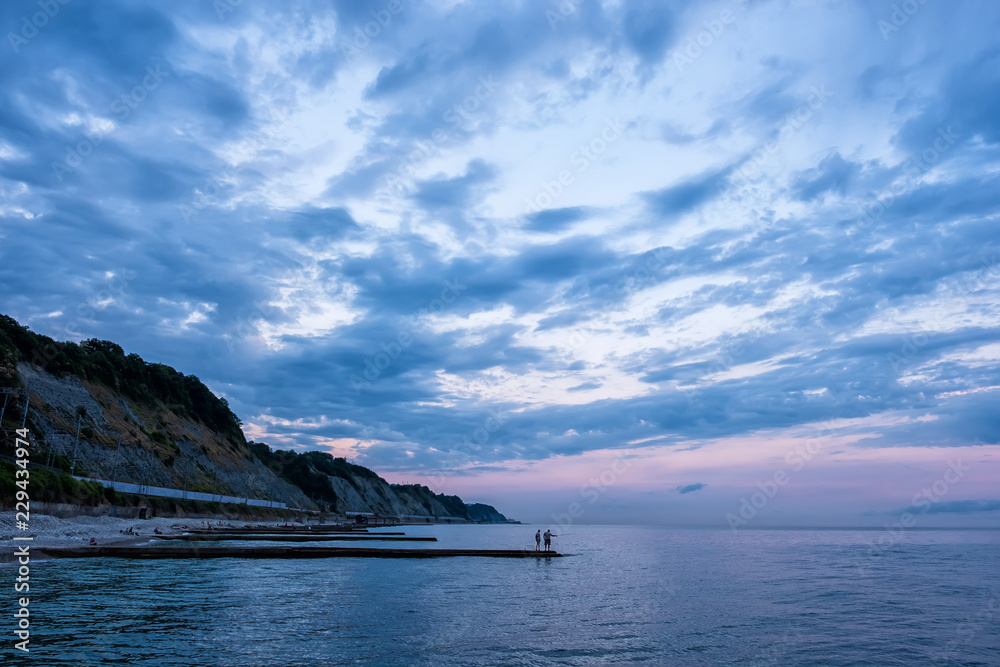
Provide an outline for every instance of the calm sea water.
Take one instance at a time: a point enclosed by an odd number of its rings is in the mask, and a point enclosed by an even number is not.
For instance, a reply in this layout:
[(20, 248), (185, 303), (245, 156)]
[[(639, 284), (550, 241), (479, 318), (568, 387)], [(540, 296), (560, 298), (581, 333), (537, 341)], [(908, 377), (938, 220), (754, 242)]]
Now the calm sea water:
[[(883, 548), (871, 547), (885, 532), (844, 530), (730, 530), (582, 526), (562, 533), (553, 542), (568, 557), (546, 561), (472, 558), (417, 560), (338, 559), (278, 561), (231, 560), (173, 561), (78, 560), (32, 563), (32, 651), (28, 660), (16, 655), (3, 664), (60, 665), (495, 665), (549, 665), (645, 664), (656, 665), (1000, 665), (1000, 531), (910, 531)], [(406, 527), (407, 534), (438, 536), (438, 547), (533, 548), (534, 526)], [(6, 639), (3, 655), (13, 655)]]

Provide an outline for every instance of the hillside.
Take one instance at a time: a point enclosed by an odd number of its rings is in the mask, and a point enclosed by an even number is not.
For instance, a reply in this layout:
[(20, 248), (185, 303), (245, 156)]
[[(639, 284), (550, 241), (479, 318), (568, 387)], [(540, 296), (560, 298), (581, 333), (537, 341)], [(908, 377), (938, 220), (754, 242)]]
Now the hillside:
[[(28, 330), (9, 317), (0, 314), (0, 387), (26, 388), (30, 396), (29, 427), (33, 443), (33, 462), (80, 476), (207, 493), (276, 501), (298, 508), (402, 516), (448, 517), (461, 520), (505, 519), (498, 513), (473, 512), (458, 497), (433, 494), (427, 487), (391, 485), (371, 470), (321, 452), (274, 451), (264, 443), (246, 442), (239, 418), (195, 376), (185, 375), (166, 365), (149, 363), (109, 341), (89, 340), (79, 344), (58, 342)], [(6, 432), (0, 453), (8, 458), (13, 452), (13, 438), (7, 436), (20, 420), (21, 404), (11, 401), (1, 423)], [(0, 500), (9, 505), (15, 491), (7, 463), (0, 470)], [(98, 502), (109, 502), (115, 494), (93, 494)], [(59, 496), (50, 488), (47, 497)]]

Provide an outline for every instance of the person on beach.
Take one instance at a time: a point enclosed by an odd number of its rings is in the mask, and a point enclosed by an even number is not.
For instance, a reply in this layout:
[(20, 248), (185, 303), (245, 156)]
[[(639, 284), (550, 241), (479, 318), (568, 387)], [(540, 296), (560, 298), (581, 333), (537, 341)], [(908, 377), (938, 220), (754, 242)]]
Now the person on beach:
[(540, 528), (536, 533), (535, 537), (536, 545), (536, 551), (540, 551), (541, 537), (541, 533)]

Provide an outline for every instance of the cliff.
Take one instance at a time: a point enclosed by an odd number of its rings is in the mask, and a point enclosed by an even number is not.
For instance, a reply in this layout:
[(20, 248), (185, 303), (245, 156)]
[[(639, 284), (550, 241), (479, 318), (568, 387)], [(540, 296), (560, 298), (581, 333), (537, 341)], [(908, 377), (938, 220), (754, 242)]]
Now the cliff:
[(470, 520), (480, 523), (504, 523), (508, 522), (508, 518), (501, 514), (493, 507), (486, 504), (474, 503), (467, 505)]
[[(193, 491), (279, 501), (291, 507), (400, 516), (445, 517), (468, 520), (505, 520), (498, 512), (471, 511), (458, 497), (437, 495), (425, 487), (391, 485), (371, 470), (321, 452), (272, 451), (266, 444), (246, 442), (239, 418), (195, 376), (186, 376), (167, 366), (148, 363), (109, 341), (89, 340), (79, 344), (57, 342), (28, 330), (9, 317), (0, 315), (0, 387), (26, 388), (30, 396), (29, 425), (33, 448), (32, 462), (83, 476)], [(0, 454), (13, 455), (12, 429), (19, 425), (21, 405), (12, 399), (2, 418), (3, 439)], [(15, 490), (11, 465), (5, 463), (0, 471), (0, 501), (11, 505)], [(115, 494), (106, 494), (99, 501), (109, 502)]]
[(357, 512), (402, 517), (433, 517), (492, 523), (506, 522), (507, 518), (488, 505), (466, 505), (459, 497), (433, 493), (427, 486), (390, 484), (371, 470), (325, 453), (313, 451), (300, 453), (284, 450), (274, 451), (264, 443), (250, 442), (249, 448), (277, 474), (295, 483), (317, 502), (337, 513)]

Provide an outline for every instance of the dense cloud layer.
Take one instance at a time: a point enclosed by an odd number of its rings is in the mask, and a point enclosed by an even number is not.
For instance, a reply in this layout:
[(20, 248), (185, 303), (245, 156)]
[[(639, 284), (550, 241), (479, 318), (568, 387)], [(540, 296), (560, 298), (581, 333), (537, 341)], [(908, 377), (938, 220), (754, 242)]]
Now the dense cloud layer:
[[(853, 1), (801, 9), (778, 2), (498, 2), (272, 3), (68, 2), (40, 19), (38, 2), (4, 3), (0, 52), (0, 310), (55, 338), (105, 338), (201, 378), (231, 401), (253, 436), (279, 446), (335, 449), (379, 470), (484, 475), (512, 464), (651, 442), (696, 448), (705, 440), (875, 416), (897, 416), (860, 441), (863, 447), (1000, 444), (995, 404), (999, 384), (1000, 53), (994, 46), (1000, 9), (923, 4), (905, 24), (886, 29), (891, 9)], [(700, 483), (669, 487), (698, 498), (717, 486)]]

